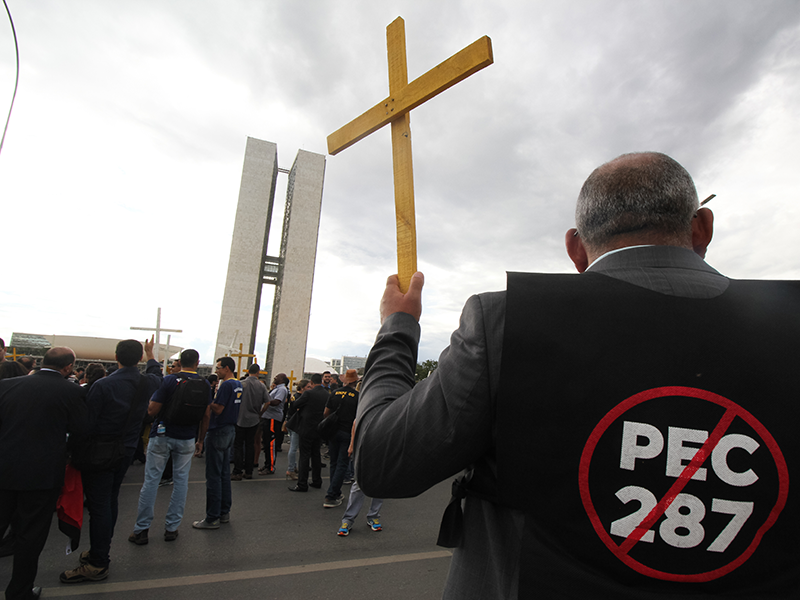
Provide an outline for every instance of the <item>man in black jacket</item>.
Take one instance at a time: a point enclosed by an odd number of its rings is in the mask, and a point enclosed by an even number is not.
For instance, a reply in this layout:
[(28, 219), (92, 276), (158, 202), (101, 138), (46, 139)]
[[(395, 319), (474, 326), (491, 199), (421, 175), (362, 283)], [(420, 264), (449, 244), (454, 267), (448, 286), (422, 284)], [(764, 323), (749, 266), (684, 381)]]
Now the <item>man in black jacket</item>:
[(322, 386), (322, 376), (318, 374), (313, 374), (308, 389), (295, 403), (295, 410), (301, 413), (302, 419), (298, 432), (300, 436), (300, 459), (298, 480), (296, 485), (289, 488), (290, 491), (307, 492), (309, 487), (308, 478), (310, 460), (312, 478), (311, 487), (320, 488), (322, 484), (321, 471), (320, 446), (321, 441), (317, 427), (322, 420), (325, 407), (330, 395)]
[[(90, 550), (81, 554), (79, 567), (60, 574), (60, 580), (64, 583), (104, 580), (108, 575), (110, 545), (117, 517), (119, 490), (137, 445), (142, 422), (151, 396), (160, 386), (162, 379), (161, 367), (154, 358), (153, 349), (154, 344), (152, 340), (145, 342), (144, 349), (148, 359), (146, 375), (141, 376), (137, 366), (143, 356), (142, 344), (136, 340), (123, 340), (117, 344), (116, 357), (119, 368), (110, 375), (93, 384), (87, 396), (88, 419), (89, 425), (88, 432), (92, 435), (123, 435), (126, 457), (109, 470), (82, 473), (83, 486), (90, 517)], [(146, 378), (142, 386), (140, 377)]]
[(4, 531), (10, 522), (16, 535), (14, 560), (12, 576), (5, 591), (7, 600), (38, 598), (42, 588), (33, 586), (38, 567), (38, 559), (46, 541), (58, 497), (63, 484), (66, 460), (66, 433), (82, 433), (86, 427), (86, 408), (83, 401), (84, 389), (64, 379), (72, 372), (75, 356), (71, 348), (57, 347), (46, 352), (41, 370), (33, 375), (7, 379), (0, 382), (0, 455), (6, 458), (0, 462), (0, 531)]

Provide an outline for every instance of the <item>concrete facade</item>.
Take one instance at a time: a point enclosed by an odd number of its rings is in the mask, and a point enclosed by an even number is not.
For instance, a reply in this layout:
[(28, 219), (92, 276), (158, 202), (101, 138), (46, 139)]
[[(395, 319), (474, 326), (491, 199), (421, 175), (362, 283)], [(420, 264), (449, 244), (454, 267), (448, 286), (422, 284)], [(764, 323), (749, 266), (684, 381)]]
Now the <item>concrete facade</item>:
[(325, 166), (325, 156), (300, 150), (289, 174), (280, 256), (265, 370), (270, 373), (269, 378), (281, 371), (289, 375), (293, 372), (296, 379), (300, 379), (303, 374), (310, 313), (311, 297), (318, 237)]
[[(255, 346), (256, 332), (261, 296), (264, 263), (272, 214), (278, 169), (277, 144), (248, 137), (247, 142), (235, 221), (215, 354), (210, 360), (238, 351), (239, 343), (243, 343), (243, 351), (252, 354)], [(242, 364), (250, 364), (249, 360)], [(202, 357), (204, 361), (209, 357)]]

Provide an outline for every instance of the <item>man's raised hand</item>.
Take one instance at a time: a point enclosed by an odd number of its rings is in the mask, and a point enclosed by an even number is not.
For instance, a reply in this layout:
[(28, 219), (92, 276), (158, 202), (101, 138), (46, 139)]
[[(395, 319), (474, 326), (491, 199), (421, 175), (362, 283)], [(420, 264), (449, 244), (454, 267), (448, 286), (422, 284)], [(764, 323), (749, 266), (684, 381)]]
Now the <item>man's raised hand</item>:
[(399, 279), (397, 275), (392, 275), (388, 278), (385, 290), (380, 305), (380, 316), (381, 324), (390, 315), (400, 311), (411, 315), (415, 320), (419, 321), (422, 309), (421, 298), (421, 294), (424, 283), (424, 276), (422, 272), (417, 272), (412, 275), (409, 285), (408, 291), (404, 294), (400, 291), (399, 283)]

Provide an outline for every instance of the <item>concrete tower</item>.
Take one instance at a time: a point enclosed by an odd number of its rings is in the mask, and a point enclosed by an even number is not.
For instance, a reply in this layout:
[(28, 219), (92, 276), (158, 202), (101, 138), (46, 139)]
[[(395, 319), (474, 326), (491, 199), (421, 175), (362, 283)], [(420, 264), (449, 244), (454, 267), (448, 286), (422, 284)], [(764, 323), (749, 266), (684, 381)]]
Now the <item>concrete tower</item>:
[[(262, 366), (271, 376), (279, 372), (294, 373), (297, 378), (302, 376), (306, 348), (324, 176), (325, 156), (300, 150), (288, 175), (286, 204), (279, 257), (266, 256), (278, 172), (288, 173), (277, 166), (277, 144), (248, 137), (216, 348), (216, 357), (238, 352), (240, 342), (245, 353), (254, 354), (262, 287), (265, 283), (276, 285), (266, 364)], [(252, 359), (242, 362), (250, 365)]]

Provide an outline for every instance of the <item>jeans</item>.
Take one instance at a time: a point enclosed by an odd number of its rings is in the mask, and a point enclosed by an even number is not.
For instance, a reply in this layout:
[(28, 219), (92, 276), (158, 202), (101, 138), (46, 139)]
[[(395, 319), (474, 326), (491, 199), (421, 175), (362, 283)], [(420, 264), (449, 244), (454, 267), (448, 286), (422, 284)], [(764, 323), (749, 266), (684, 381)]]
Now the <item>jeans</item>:
[(170, 502), (165, 521), (165, 528), (168, 532), (177, 530), (182, 521), (188, 489), (188, 481), (195, 444), (193, 439), (183, 440), (164, 436), (150, 437), (148, 445), (144, 481), (139, 497), (137, 518), (134, 529), (136, 533), (149, 529), (154, 517), (154, 506), (160, 480), (169, 458), (172, 457), (173, 467), (172, 479), (174, 483)]
[(341, 487), (347, 471), (349, 463), (348, 449), (350, 442), (350, 433), (339, 429), (331, 438), (328, 442), (328, 446), (330, 457), (330, 484), (326, 494), (326, 498), (338, 498), (341, 492)]
[(206, 519), (210, 521), (217, 520), (223, 514), (229, 513), (232, 501), (231, 497), (230, 462), (230, 452), (235, 436), (235, 427), (232, 423), (208, 431), (204, 443), (206, 466)]
[(89, 561), (94, 567), (107, 568), (110, 562), (110, 546), (118, 514), (118, 499), (121, 483), (130, 464), (135, 448), (126, 448), (126, 457), (113, 469), (97, 472), (86, 472), (82, 473), (83, 488), (89, 513), (90, 547)]
[(290, 447), (288, 453), (288, 461), (287, 472), (293, 472), (297, 471), (297, 454), (299, 446), (299, 441), (300, 437), (299, 434), (289, 429), (290, 443)]
[[(342, 520), (352, 526), (363, 505), (365, 494), (360, 489), (357, 482), (354, 482), (351, 488), (347, 507), (343, 516)], [(380, 510), (383, 503), (382, 499), (373, 498), (367, 515), (367, 519), (374, 519), (380, 517)]]
[(255, 458), (254, 453), (254, 445), (258, 424), (251, 427), (240, 427), (235, 425), (234, 452), (234, 474), (240, 474), (243, 472), (248, 475), (252, 475), (254, 462)]

